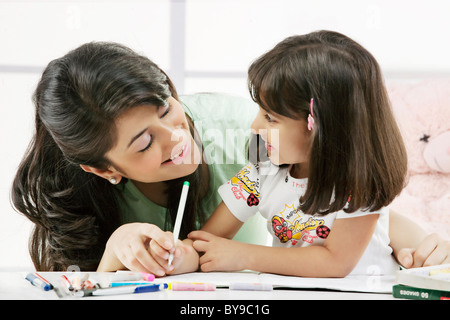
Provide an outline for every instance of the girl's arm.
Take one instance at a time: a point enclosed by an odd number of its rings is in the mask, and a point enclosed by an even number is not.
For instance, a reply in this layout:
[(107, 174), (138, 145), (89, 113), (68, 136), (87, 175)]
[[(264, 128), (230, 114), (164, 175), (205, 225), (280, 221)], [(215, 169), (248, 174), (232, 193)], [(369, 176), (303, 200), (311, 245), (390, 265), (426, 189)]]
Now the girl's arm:
[(201, 229), (203, 231), (205, 231), (220, 237), (232, 239), (242, 226), (243, 222), (239, 220), (230, 212), (228, 208), (223, 201), (219, 205), (215, 210), (211, 216)]
[[(333, 229), (323, 246), (312, 246), (300, 248), (286, 248), (270, 247), (247, 244), (235, 241), (204, 231), (196, 231), (189, 234), (189, 238), (194, 240), (194, 249), (205, 254), (200, 259), (201, 271), (234, 271), (246, 269), (288, 275), (315, 277), (343, 277), (351, 272), (364, 252), (371, 238), (377, 222), (378, 215), (372, 214), (361, 217), (338, 219), (333, 223)], [(220, 205), (220, 213), (215, 212), (213, 216), (214, 220), (209, 225), (205, 225), (205, 230), (211, 232), (220, 231), (222, 224), (226, 229), (226, 233), (233, 233), (234, 229), (238, 224), (232, 214), (224, 205)], [(214, 221), (222, 223), (216, 225)], [(218, 213), (218, 218), (214, 217)]]
[(389, 214), (389, 231), (390, 245), (393, 250), (395, 257), (397, 257), (399, 252), (403, 248), (415, 248), (425, 239), (426, 233), (420, 226), (411, 220), (406, 217), (401, 215), (394, 211), (390, 209)]
[(390, 210), (389, 231), (390, 243), (395, 257), (400, 264), (407, 268), (414, 267), (419, 267), (435, 265), (450, 263), (450, 241), (442, 238), (437, 233), (428, 234), (416, 223), (404, 216), (394, 211)]

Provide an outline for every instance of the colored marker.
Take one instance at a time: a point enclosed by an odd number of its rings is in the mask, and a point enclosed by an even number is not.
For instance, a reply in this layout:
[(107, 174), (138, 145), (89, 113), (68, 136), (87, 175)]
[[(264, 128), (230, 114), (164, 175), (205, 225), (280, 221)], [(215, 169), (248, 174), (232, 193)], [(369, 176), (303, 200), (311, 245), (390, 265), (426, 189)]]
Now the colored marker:
[(238, 290), (257, 291), (272, 291), (274, 287), (270, 284), (264, 283), (230, 283), (229, 288), (231, 290)]
[(168, 288), (168, 284), (167, 283), (164, 283), (160, 284), (154, 284), (142, 286), (137, 286), (134, 291), (133, 293), (139, 293), (152, 292), (164, 290)]
[(148, 273), (138, 272), (134, 272), (122, 270), (119, 270), (115, 272), (117, 273), (112, 274), (110, 278), (111, 282), (128, 281), (141, 281), (143, 280), (148, 281), (152, 281), (155, 279), (155, 275)]
[(41, 274), (35, 273), (34, 273), (36, 276), (46, 283), (50, 285), (51, 289), (53, 289), (53, 285), (47, 280), (40, 275)]
[(102, 296), (111, 295), (130, 294), (137, 293), (154, 292), (164, 290), (169, 286), (165, 283), (162, 284), (154, 284), (143, 286), (123, 286), (110, 288), (106, 288), (89, 290), (83, 290), (75, 294), (78, 296)]
[(95, 284), (91, 281), (89, 280), (87, 280), (83, 282), (83, 284), (82, 288), (87, 289), (91, 289), (95, 288)]
[[(175, 248), (179, 235), (185, 207), (186, 203), (189, 186), (190, 185), (188, 181), (185, 181), (182, 188), (179, 205), (175, 222), (173, 234), (174, 238), (174, 246)], [(172, 263), (174, 257), (173, 253), (170, 253), (168, 261), (168, 262), (169, 267)]]
[(126, 281), (122, 282), (112, 282), (110, 283), (110, 287), (128, 286), (138, 286), (149, 285), (152, 284), (148, 281), (143, 281), (145, 282), (139, 281), (131, 281), (129, 282)]
[(82, 289), (82, 281), (80, 276), (78, 275), (73, 275), (72, 277), (71, 275), (71, 280), (72, 286), (75, 291), (78, 291)]
[(155, 275), (153, 274), (141, 272), (141, 274), (143, 278), (143, 280), (147, 281), (151, 281), (155, 280)]
[(53, 287), (49, 282), (35, 273), (30, 273), (24, 278), (29, 281), (35, 286), (40, 288), (45, 291), (48, 291), (52, 289)]
[(70, 281), (65, 275), (61, 275), (62, 281), (69, 291), (73, 291), (74, 289), (71, 282)]
[(216, 289), (216, 285), (211, 283), (197, 283), (179, 282), (175, 282), (170, 284), (169, 285), (169, 289), (173, 290), (174, 291), (215, 291)]

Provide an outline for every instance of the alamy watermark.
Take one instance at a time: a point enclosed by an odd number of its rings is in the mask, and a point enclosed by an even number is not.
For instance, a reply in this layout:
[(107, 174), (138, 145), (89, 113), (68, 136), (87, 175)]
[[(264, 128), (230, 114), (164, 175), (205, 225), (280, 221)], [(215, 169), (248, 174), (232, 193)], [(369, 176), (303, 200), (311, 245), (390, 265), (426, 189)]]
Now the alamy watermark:
[[(208, 164), (244, 164), (250, 161), (257, 159), (256, 155), (267, 155), (265, 143), (260, 137), (270, 137), (270, 143), (273, 145), (279, 145), (279, 129), (266, 130), (266, 129), (259, 130), (258, 134), (252, 133), (251, 129), (233, 128), (226, 128), (225, 130), (208, 126), (204, 126), (202, 121), (194, 121), (196, 132), (195, 130), (194, 140), (200, 142), (202, 146), (200, 150), (202, 156), (194, 160), (190, 157), (184, 157), (182, 161), (174, 162), (176, 164), (192, 164), (192, 161), (198, 161), (197, 165), (204, 161)], [(171, 137), (171, 141), (179, 141), (173, 148), (173, 154), (177, 153), (176, 151), (181, 150), (188, 142), (185, 134), (182, 129), (174, 131)], [(270, 158), (273, 163), (278, 163), (279, 155), (278, 150), (271, 152)]]

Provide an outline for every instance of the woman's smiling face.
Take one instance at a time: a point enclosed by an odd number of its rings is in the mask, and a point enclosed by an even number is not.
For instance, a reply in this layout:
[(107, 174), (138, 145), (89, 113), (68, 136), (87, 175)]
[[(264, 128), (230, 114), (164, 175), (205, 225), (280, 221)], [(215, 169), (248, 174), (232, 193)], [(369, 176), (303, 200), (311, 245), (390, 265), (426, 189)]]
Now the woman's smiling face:
[(169, 96), (166, 106), (143, 105), (134, 107), (124, 113), (115, 121), (116, 133), (116, 144), (106, 155), (112, 165), (123, 177), (140, 182), (149, 183), (171, 180), (189, 175), (196, 170), (201, 161), (201, 153), (190, 132), (188, 122), (184, 110), (179, 101)]

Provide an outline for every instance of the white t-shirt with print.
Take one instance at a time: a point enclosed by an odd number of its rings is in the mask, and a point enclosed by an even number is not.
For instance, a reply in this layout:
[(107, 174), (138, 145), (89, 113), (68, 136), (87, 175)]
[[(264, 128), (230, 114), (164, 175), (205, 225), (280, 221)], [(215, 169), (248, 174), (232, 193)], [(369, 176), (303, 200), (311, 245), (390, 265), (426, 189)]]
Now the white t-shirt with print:
[(351, 273), (360, 275), (391, 274), (398, 270), (398, 266), (391, 254), (392, 250), (388, 245), (390, 241), (388, 235), (389, 211), (387, 207), (373, 212), (359, 210), (349, 214), (342, 210), (325, 215), (308, 215), (299, 210), (299, 199), (305, 193), (307, 185), (307, 179), (297, 179), (290, 176), (288, 168), (275, 166), (268, 161), (256, 165), (248, 164), (244, 167), (230, 180), (221, 186), (218, 191), (224, 202), (235, 217), (244, 222), (259, 211), (267, 220), (267, 229), (273, 238), (273, 246), (282, 247), (303, 247), (313, 245), (323, 245), (332, 229), (335, 219), (353, 218), (370, 214), (379, 214), (379, 218), (371, 240), (359, 262)]

